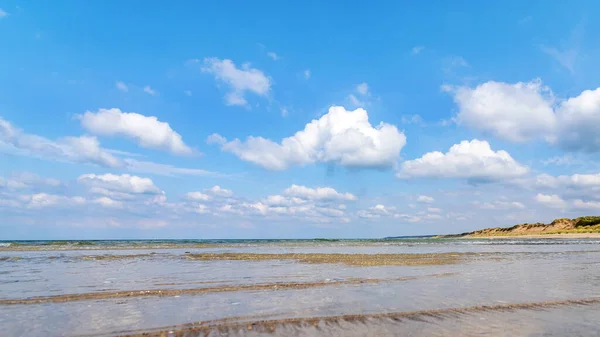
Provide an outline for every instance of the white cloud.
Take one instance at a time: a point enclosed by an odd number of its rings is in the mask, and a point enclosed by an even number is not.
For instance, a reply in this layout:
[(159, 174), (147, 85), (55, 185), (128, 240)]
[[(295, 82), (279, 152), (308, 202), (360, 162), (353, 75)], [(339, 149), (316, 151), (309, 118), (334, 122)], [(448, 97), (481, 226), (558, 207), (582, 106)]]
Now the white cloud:
[[(366, 98), (371, 96), (368, 85), (366, 82), (365, 82), (358, 84), (355, 88), (355, 92), (362, 97)], [(356, 106), (361, 107), (365, 106), (367, 102), (361, 100), (356, 96), (353, 94), (349, 94), (348, 98), (352, 104)]]
[(153, 89), (148, 85), (143, 88), (143, 91), (149, 94), (154, 96), (155, 95), (158, 93), (157, 91)]
[(573, 201), (573, 207), (579, 209), (596, 210), (600, 210), (600, 202), (596, 201), (585, 201), (578, 199)]
[(87, 111), (82, 115), (78, 115), (82, 126), (91, 133), (104, 136), (123, 136), (135, 139), (140, 146), (147, 148), (166, 150), (178, 155), (187, 155), (193, 152), (183, 141), (181, 136), (171, 128), (168, 123), (159, 121), (155, 116), (148, 117), (137, 113), (133, 113), (122, 112), (120, 109), (115, 108), (111, 109), (100, 109), (96, 112)]
[(43, 178), (33, 173), (29, 172), (20, 172), (13, 174), (5, 180), (0, 177), (0, 187), (5, 187), (9, 189), (34, 189), (39, 188), (52, 187), (51, 188), (60, 186), (61, 182), (59, 180), (51, 178)]
[(135, 194), (159, 194), (163, 192), (156, 186), (154, 184), (151, 179), (134, 176), (127, 174), (118, 175), (110, 174), (99, 175), (93, 174), (84, 174), (77, 178), (78, 183), (93, 187), (112, 191)]
[(208, 201), (212, 199), (213, 198), (209, 195), (201, 192), (194, 191), (196, 192), (188, 192), (186, 195), (187, 198), (191, 200), (198, 201)]
[(226, 176), (222, 174), (201, 169), (187, 168), (176, 167), (172, 165), (143, 161), (128, 158), (123, 160), (125, 164), (125, 168), (130, 171), (140, 173), (155, 174), (169, 176), (184, 175), (207, 176)]
[(304, 74), (305, 79), (308, 79), (306, 80), (310, 79), (311, 75), (311, 71), (308, 69), (306, 69), (303, 74)]
[(427, 208), (428, 212), (435, 213), (440, 213), (441, 211), (441, 209), (439, 208), (438, 208), (431, 207)]
[(350, 193), (341, 193), (330, 187), (323, 187), (311, 188), (297, 185), (293, 184), (291, 187), (287, 188), (284, 192), (285, 195), (306, 199), (319, 200), (357, 200), (356, 196)]
[(216, 196), (223, 197), (231, 197), (233, 194), (234, 193), (230, 190), (219, 187), (221, 186), (216, 185), (207, 190), (206, 188), (205, 192), (209, 193)]
[(381, 122), (378, 126), (374, 127), (369, 123), (367, 110), (359, 109), (348, 111), (342, 107), (334, 106), (322, 117), (307, 124), (303, 130), (298, 132), (293, 136), (285, 138), (279, 143), (260, 137), (249, 136), (244, 143), (238, 139), (228, 142), (218, 134), (211, 135), (207, 141), (220, 143), (223, 151), (231, 152), (243, 160), (251, 162), (270, 170), (283, 170), (294, 165), (301, 166), (318, 162), (335, 163), (349, 167), (376, 168), (385, 168), (392, 167), (396, 164), (401, 150), (406, 143), (405, 135), (392, 125)]
[(206, 140), (207, 144), (213, 144), (224, 145), (226, 142), (227, 144), (227, 139), (216, 133), (212, 133), (214, 134), (209, 135)]
[(540, 79), (525, 83), (521, 82), (513, 84), (492, 81), (484, 83), (474, 88), (464, 87), (446, 88), (453, 93), (455, 101), (459, 107), (459, 112), (456, 119), (460, 123), (500, 138), (515, 142), (521, 142), (537, 139), (542, 139), (563, 149), (574, 151), (596, 152), (600, 150), (600, 135), (594, 127), (600, 124), (600, 88), (593, 90), (586, 90), (577, 96), (562, 100), (556, 99), (550, 88), (543, 86)]
[(457, 116), (458, 122), (513, 142), (520, 142), (543, 136), (547, 136), (549, 131), (553, 129), (555, 125), (554, 115), (551, 106), (553, 97), (549, 89), (543, 86), (540, 80), (536, 80), (526, 83), (520, 82), (512, 84), (491, 81), (480, 85), (475, 88), (461, 87), (453, 88), (454, 99), (460, 108)]
[(36, 193), (25, 198), (28, 199), (27, 207), (30, 208), (37, 209), (51, 207), (62, 207), (74, 205), (80, 205), (85, 203), (87, 201), (81, 197), (69, 197), (44, 193)]
[(48, 139), (40, 136), (25, 133), (21, 130), (16, 128), (9, 122), (0, 117), (0, 151), (16, 154), (38, 157), (61, 161), (84, 163), (89, 163), (107, 167), (117, 167), (121, 165), (120, 160), (111, 155), (108, 151), (100, 147), (98, 140), (94, 137), (85, 136), (75, 137), (64, 137), (54, 141)]
[(207, 206), (202, 204), (200, 204), (196, 207), (195, 211), (196, 213), (201, 214), (206, 214), (210, 213)]
[(276, 61), (280, 59), (280, 57), (274, 52), (267, 52), (267, 55), (274, 61)]
[(596, 152), (600, 151), (600, 134), (596, 128), (600, 123), (600, 88), (593, 90), (585, 90), (578, 96), (570, 98), (562, 102), (556, 110), (556, 116), (558, 128), (557, 132), (551, 140), (551, 142), (566, 150), (575, 151)]
[(102, 207), (113, 208), (121, 208), (123, 207), (123, 203), (119, 201), (116, 201), (107, 197), (102, 197), (95, 199), (91, 202), (101, 205)]
[(542, 164), (546, 166), (548, 165), (565, 166), (570, 166), (583, 163), (583, 161), (577, 158), (576, 158), (569, 154), (561, 156), (555, 156), (542, 161)]
[[(315, 224), (335, 222), (342, 223), (349, 221), (345, 214), (345, 205), (340, 205), (335, 201), (344, 200), (355, 200), (356, 197), (348, 193), (340, 193), (331, 188), (325, 187), (309, 188), (304, 186), (292, 185), (291, 187), (283, 191), (281, 195), (270, 195), (258, 201), (246, 200), (232, 197), (233, 193), (218, 186), (199, 192), (192, 192), (187, 194), (188, 200), (194, 202), (201, 201), (200, 205), (194, 203), (188, 208), (190, 212), (202, 214), (212, 214), (218, 216), (228, 216), (251, 217), (257, 216), (280, 220), (291, 219), (303, 221)], [(214, 198), (215, 194), (224, 198)]]
[(368, 95), (369, 93), (369, 88), (367, 83), (365, 82), (361, 83), (356, 86), (356, 92), (362, 95)]
[(148, 173), (170, 176), (177, 175), (221, 176), (225, 175), (200, 169), (175, 167), (175, 166), (128, 158), (120, 159), (112, 154), (131, 155), (126, 152), (102, 148), (96, 137), (85, 136), (60, 138), (54, 141), (37, 135), (25, 133), (0, 117), (0, 152), (16, 155), (33, 157), (51, 160), (66, 162), (89, 164), (112, 168), (122, 168), (133, 172)]
[(213, 200), (213, 197), (218, 197), (227, 198), (233, 196), (233, 192), (231, 190), (225, 189), (217, 185), (213, 186), (213, 187), (206, 189), (202, 192), (196, 191), (186, 193), (186, 198), (190, 200), (197, 201), (208, 201)]
[(0, 8), (0, 18), (4, 18), (4, 17), (8, 16), (8, 13)]
[(483, 202), (483, 203), (476, 201), (477, 202), (473, 202), (473, 205), (477, 206), (482, 209), (495, 210), (499, 210), (520, 209), (525, 209), (525, 205), (520, 202), (501, 201), (487, 202)]
[(551, 195), (541, 194), (543, 193), (538, 193), (535, 198), (536, 201), (541, 204), (548, 207), (562, 209), (566, 208), (567, 204), (561, 197), (555, 194)]
[(411, 49), (411, 53), (414, 55), (416, 55), (422, 52), (425, 48), (424, 46), (415, 46)]
[(568, 188), (573, 188), (577, 189), (586, 188), (596, 188), (600, 189), (600, 173), (596, 174), (576, 174), (570, 175), (553, 176), (546, 174), (542, 174), (538, 175), (535, 179), (535, 187), (562, 188), (560, 189)]
[(474, 182), (480, 182), (514, 178), (522, 176), (529, 172), (528, 168), (519, 164), (505, 151), (493, 151), (490, 146), (486, 141), (475, 140), (469, 141), (463, 141), (459, 144), (454, 144), (446, 154), (437, 151), (427, 153), (420, 158), (413, 160), (409, 160), (404, 162), (398, 175), (401, 178), (422, 177), (445, 178), (464, 178)]
[(378, 218), (382, 216), (391, 216), (395, 214), (393, 213), (396, 207), (385, 207), (387, 206), (380, 204), (378, 204), (365, 210), (360, 210), (357, 212), (357, 216), (363, 218)]
[(421, 195), (417, 198), (417, 202), (426, 203), (432, 203), (434, 202), (434, 198), (425, 195)]
[(235, 64), (229, 59), (221, 60), (217, 58), (205, 58), (201, 70), (204, 72), (212, 74), (219, 80), (230, 86), (232, 92), (226, 93), (226, 101), (228, 105), (246, 105), (247, 102), (244, 96), (247, 91), (252, 92), (260, 96), (267, 96), (270, 90), (271, 84), (270, 80), (262, 71), (251, 67), (249, 63), (243, 64), (241, 69), (237, 68)]
[(117, 81), (115, 85), (117, 89), (118, 89), (123, 92), (128, 92), (129, 88), (128, 87), (124, 82), (120, 81)]

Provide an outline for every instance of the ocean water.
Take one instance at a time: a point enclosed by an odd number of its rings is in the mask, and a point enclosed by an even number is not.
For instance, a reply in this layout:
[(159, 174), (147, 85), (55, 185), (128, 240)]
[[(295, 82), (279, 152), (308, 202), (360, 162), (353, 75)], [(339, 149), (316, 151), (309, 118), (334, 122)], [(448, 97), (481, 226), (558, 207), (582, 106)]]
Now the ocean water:
[(51, 242), (47, 241), (0, 241), (0, 336), (263, 336), (600, 336), (600, 239), (459, 239), (405, 238), (382, 240), (176, 240)]

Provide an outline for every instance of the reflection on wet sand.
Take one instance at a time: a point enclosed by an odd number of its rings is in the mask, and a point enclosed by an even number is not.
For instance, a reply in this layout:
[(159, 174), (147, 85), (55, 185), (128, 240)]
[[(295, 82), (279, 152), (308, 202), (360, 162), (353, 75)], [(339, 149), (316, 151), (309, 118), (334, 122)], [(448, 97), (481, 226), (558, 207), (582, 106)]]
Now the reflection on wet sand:
[(127, 298), (137, 297), (170, 296), (190, 295), (197, 294), (242, 291), (294, 290), (330, 286), (372, 284), (376, 284), (384, 282), (393, 282), (414, 280), (422, 278), (450, 276), (455, 274), (451, 273), (442, 273), (438, 274), (384, 279), (358, 279), (334, 280), (315, 282), (302, 282), (256, 284), (208, 287), (185, 289), (162, 289), (108, 292), (100, 292), (73, 294), (66, 294), (51, 296), (36, 297), (21, 299), (0, 299), (0, 305), (32, 304), (47, 303), (58, 303), (76, 301)]
[(293, 260), (305, 263), (339, 263), (354, 266), (381, 266), (385, 265), (402, 266), (433, 265), (451, 264), (460, 262), (462, 258), (475, 255), (468, 253), (448, 253), (426, 254), (334, 254), (312, 253), (295, 253), (273, 254), (245, 253), (207, 253), (203, 254), (189, 254), (185, 256), (190, 259), (201, 260), (237, 260), (252, 261), (275, 260)]
[[(355, 336), (363, 335), (367, 331), (370, 335), (377, 331), (379, 335), (392, 335), (397, 336), (399, 331), (408, 332), (405, 325), (403, 330), (398, 330), (401, 324), (408, 324), (410, 330), (410, 325), (416, 323), (438, 323), (447, 319), (455, 321), (463, 316), (477, 314), (480, 320), (487, 314), (499, 314), (506, 313), (522, 315), (521, 311), (530, 311), (545, 312), (549, 310), (564, 307), (586, 307), (600, 304), (600, 296), (590, 298), (497, 305), (417, 311), (369, 314), (355, 315), (357, 314), (335, 316), (279, 319), (254, 321), (252, 316), (244, 317), (236, 317), (219, 320), (192, 323), (181, 326), (173, 326), (141, 331), (113, 334), (124, 337), (201, 336), (240, 336), (253, 335), (304, 336), (308, 335), (323, 336)], [(509, 331), (508, 336), (515, 333), (514, 327), (506, 326), (505, 331)], [(466, 335), (469, 331), (462, 331)], [(590, 322), (592, 327), (595, 322)]]

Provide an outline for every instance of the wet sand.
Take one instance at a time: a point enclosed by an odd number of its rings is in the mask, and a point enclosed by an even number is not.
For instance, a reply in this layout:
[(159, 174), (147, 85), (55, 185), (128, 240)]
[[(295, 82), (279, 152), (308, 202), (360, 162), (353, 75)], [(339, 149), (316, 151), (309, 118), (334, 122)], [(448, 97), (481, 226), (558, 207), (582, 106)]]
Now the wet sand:
[(457, 263), (467, 256), (473, 256), (473, 254), (465, 253), (414, 254), (323, 254), (319, 253), (311, 254), (302, 253), (294, 254), (289, 253), (285, 254), (234, 253), (207, 253), (205, 254), (188, 254), (185, 258), (197, 260), (236, 260), (253, 261), (276, 260), (293, 260), (304, 263), (330, 263), (335, 264), (339, 263), (354, 266), (383, 266), (385, 265), (396, 266), (439, 265)]
[(291, 328), (297, 335), (304, 335), (309, 328), (315, 328), (324, 332), (328, 329), (342, 328), (347, 329), (353, 325), (363, 324), (382, 325), (393, 323), (441, 321), (447, 319), (454, 320), (463, 315), (474, 314), (513, 312), (529, 310), (530, 311), (542, 311), (564, 307), (580, 307), (600, 304), (600, 297), (591, 297), (591, 298), (509, 304), (501, 305), (488, 305), (407, 312), (395, 312), (357, 315), (356, 314), (335, 316), (296, 318), (257, 321), (240, 317), (201, 322), (191, 323), (181, 326), (174, 326), (142, 331), (134, 331), (118, 334), (123, 337), (158, 337), (171, 336), (175, 337), (210, 336), (238, 336), (262, 334), (273, 335), (281, 335), (276, 332), (283, 330), (289, 335)]
[(163, 297), (212, 293), (246, 291), (292, 290), (315, 288), (319, 287), (348, 285), (377, 284), (385, 282), (396, 282), (414, 280), (421, 278), (432, 277), (441, 277), (454, 275), (451, 273), (443, 273), (441, 274), (436, 274), (420, 276), (383, 279), (361, 279), (335, 280), (319, 282), (293, 283), (295, 282), (286, 283), (282, 282), (266, 284), (258, 284), (227, 286), (207, 287), (188, 289), (165, 289), (139, 290), (123, 292), (99, 292), (75, 294), (65, 294), (53, 296), (36, 297), (20, 299), (0, 299), (0, 305), (34, 304), (47, 303), (59, 303), (88, 300), (119, 299), (142, 297)]

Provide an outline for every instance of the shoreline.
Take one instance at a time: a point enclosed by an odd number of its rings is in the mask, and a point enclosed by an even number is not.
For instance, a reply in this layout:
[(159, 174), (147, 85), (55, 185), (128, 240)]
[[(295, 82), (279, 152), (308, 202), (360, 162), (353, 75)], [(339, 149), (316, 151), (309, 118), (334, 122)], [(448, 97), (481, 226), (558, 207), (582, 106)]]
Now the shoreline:
[(600, 238), (600, 233), (563, 233), (561, 234), (531, 234), (499, 235), (492, 235), (488, 236), (484, 235), (480, 236), (477, 235), (473, 236), (468, 236), (456, 237), (462, 239), (513, 239), (517, 238), (534, 239), (536, 238), (541, 239), (554, 239), (559, 238), (570, 239), (593, 239)]

